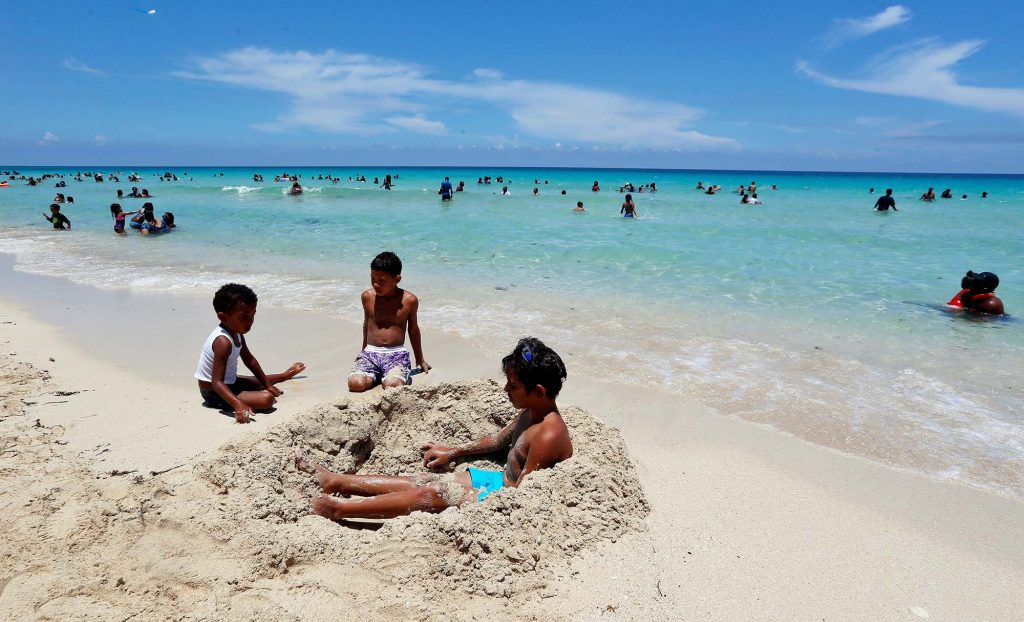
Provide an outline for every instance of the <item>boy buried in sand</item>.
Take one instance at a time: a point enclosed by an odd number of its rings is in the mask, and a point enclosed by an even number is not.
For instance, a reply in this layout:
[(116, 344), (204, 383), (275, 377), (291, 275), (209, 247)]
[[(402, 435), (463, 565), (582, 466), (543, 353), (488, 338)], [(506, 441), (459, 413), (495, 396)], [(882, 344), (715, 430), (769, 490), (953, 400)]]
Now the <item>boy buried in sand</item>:
[[(273, 385), (290, 379), (305, 369), (305, 365), (298, 361), (282, 373), (267, 376), (249, 349), (243, 336), (252, 328), (258, 300), (256, 294), (245, 285), (231, 283), (223, 286), (215, 294), (213, 305), (220, 323), (208, 337), (200, 354), (195, 375), (206, 407), (234, 410), (237, 423), (248, 423), (254, 410), (269, 410), (273, 405), (276, 397), (283, 393)], [(237, 364), (239, 357), (255, 377), (237, 375)]]
[[(324, 492), (311, 503), (315, 513), (333, 520), (349, 518), (392, 518), (416, 511), (437, 512), (472, 501), (479, 501), (501, 487), (517, 487), (530, 472), (550, 467), (572, 456), (573, 448), (567, 428), (558, 410), (555, 399), (567, 374), (559, 355), (535, 338), (523, 338), (501, 364), (507, 379), (504, 389), (511, 403), (521, 412), (509, 425), (496, 433), (459, 448), (452, 448), (432, 442), (423, 444), (424, 465), (429, 468), (441, 468), (461, 457), (508, 450), (504, 472), (468, 468), (468, 472), (444, 475), (425, 473), (409, 476), (389, 476), (336, 474), (317, 464), (307, 461), (298, 447), (295, 451), (297, 469), (315, 475)], [(336, 498), (333, 494), (363, 496), (367, 499), (352, 500)]]
[(364, 313), (362, 350), (355, 359), (355, 364), (348, 378), (348, 387), (351, 392), (364, 392), (380, 382), (385, 389), (406, 385), (411, 374), (409, 354), (404, 346), (407, 327), (416, 361), (423, 373), (428, 373), (431, 367), (423, 357), (419, 328), (417, 319), (418, 299), (414, 294), (398, 287), (401, 280), (402, 262), (393, 252), (382, 252), (373, 259), (370, 266), (371, 288), (362, 293), (361, 300)]

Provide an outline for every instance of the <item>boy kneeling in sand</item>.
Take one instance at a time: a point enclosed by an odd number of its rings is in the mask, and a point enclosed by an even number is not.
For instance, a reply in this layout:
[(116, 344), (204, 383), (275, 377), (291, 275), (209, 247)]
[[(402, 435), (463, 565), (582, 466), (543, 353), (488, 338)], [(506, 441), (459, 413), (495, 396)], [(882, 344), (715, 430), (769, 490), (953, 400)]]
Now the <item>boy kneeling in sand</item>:
[[(305, 459), (300, 449), (296, 448), (296, 468), (315, 475), (324, 493), (311, 503), (315, 513), (333, 520), (349, 518), (392, 518), (416, 511), (437, 512), (472, 501), (478, 501), (502, 487), (517, 487), (530, 472), (550, 467), (572, 456), (573, 449), (568, 430), (554, 401), (566, 377), (564, 365), (559, 356), (535, 337), (520, 340), (513, 352), (502, 359), (502, 367), (507, 379), (504, 389), (511, 403), (520, 413), (509, 425), (496, 433), (462, 447), (454, 448), (430, 442), (423, 445), (425, 467), (434, 469), (441, 468), (461, 457), (509, 450), (504, 471), (490, 471), (472, 468), (454, 475), (443, 475), (427, 473), (410, 476), (394, 476), (337, 474)], [(356, 500), (335, 498), (333, 494), (354, 495), (368, 498)]]
[[(256, 294), (245, 285), (230, 283), (221, 287), (214, 296), (213, 305), (220, 323), (207, 338), (202, 349), (195, 374), (205, 406), (234, 411), (237, 423), (248, 423), (254, 410), (269, 410), (282, 392), (273, 385), (290, 379), (305, 369), (305, 365), (298, 361), (282, 373), (267, 376), (249, 349), (243, 335), (251, 331), (258, 301)], [(237, 364), (239, 357), (255, 377), (237, 375)]]

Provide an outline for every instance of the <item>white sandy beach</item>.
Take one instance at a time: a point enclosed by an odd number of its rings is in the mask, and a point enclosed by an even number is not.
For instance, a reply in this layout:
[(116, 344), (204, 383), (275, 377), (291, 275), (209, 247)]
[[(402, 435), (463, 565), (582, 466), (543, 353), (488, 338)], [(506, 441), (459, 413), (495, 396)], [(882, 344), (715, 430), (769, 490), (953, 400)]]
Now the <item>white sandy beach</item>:
[[(190, 297), (103, 291), (13, 271), (6, 257), (0, 263), (0, 476), (2, 484), (0, 618), (14, 620), (53, 619), (652, 620), (1012, 620), (1024, 618), (1024, 504), (992, 493), (902, 472), (794, 439), (774, 430), (720, 415), (677, 395), (587, 377), (573, 366), (571, 344), (549, 343), (564, 356), (570, 376), (559, 402), (564, 411), (574, 405), (620, 431), (643, 492), (627, 491), (622, 504), (599, 508), (580, 503), (591, 539), (548, 551), (536, 563), (521, 559), (529, 547), (498, 538), (486, 555), (471, 547), (464, 554), (477, 582), (431, 570), (431, 559), (457, 559), (417, 521), (454, 530), (487, 523), (488, 504), (435, 517), (413, 516), (374, 534), (306, 515), (291, 523), (243, 516), (225, 523), (245, 495), (215, 492), (210, 475), (239, 455), (276, 451), (282, 427), (323, 420), (324, 403), (345, 403), (348, 409), (370, 409), (382, 398), (379, 391), (349, 399), (342, 386), (360, 341), (358, 323), (261, 306), (248, 342), (266, 370), (276, 371), (299, 359), (309, 366), (303, 376), (285, 384), (278, 410), (244, 426), (201, 405), (192, 375), (199, 346), (215, 321), (207, 291)], [(415, 377), (413, 389), (401, 389), (415, 418), (418, 388), (500, 376), (500, 366), (467, 341), (424, 328), (424, 351), (435, 370)], [(533, 503), (544, 489), (567, 493), (561, 470), (525, 491), (511, 491), (495, 503), (504, 521), (517, 526), (552, 517)], [(615, 438), (594, 422), (594, 447), (614, 447)], [(604, 494), (591, 471), (582, 493)], [(645, 495), (650, 514), (630, 516), (629, 507), (639, 508)], [(512, 564), (514, 578), (488, 577)], [(273, 549), (282, 541), (299, 543), (291, 548)], [(502, 589), (486, 589), (492, 578)]]

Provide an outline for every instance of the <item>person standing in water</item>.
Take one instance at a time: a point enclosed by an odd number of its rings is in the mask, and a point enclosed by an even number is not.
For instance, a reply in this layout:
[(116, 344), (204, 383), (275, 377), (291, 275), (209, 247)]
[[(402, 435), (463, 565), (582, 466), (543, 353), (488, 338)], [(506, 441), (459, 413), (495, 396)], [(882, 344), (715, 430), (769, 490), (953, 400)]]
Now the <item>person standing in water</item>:
[(634, 218), (638, 216), (635, 204), (633, 201), (631, 194), (626, 194), (624, 202), (619, 212), (626, 218)]

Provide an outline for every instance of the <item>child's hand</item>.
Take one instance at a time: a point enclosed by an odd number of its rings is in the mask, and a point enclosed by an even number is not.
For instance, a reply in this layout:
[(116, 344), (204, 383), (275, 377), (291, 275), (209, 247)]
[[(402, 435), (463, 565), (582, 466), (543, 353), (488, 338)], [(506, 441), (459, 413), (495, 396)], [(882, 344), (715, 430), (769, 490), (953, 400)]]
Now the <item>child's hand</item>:
[(236, 423), (244, 424), (250, 422), (253, 413), (250, 407), (246, 405), (241, 406), (243, 407), (235, 409), (235, 415)]
[(431, 366), (431, 365), (424, 360), (420, 361), (418, 361), (418, 364), (422, 372), (422, 373), (427, 374), (432, 367)]
[(428, 441), (420, 447), (424, 452), (424, 458), (423, 462), (425, 467), (434, 469), (443, 467), (449, 464), (454, 457), (455, 450), (449, 447), (438, 444)]
[(283, 391), (279, 389), (274, 385), (267, 385), (266, 390), (270, 392), (275, 398), (283, 394)]

